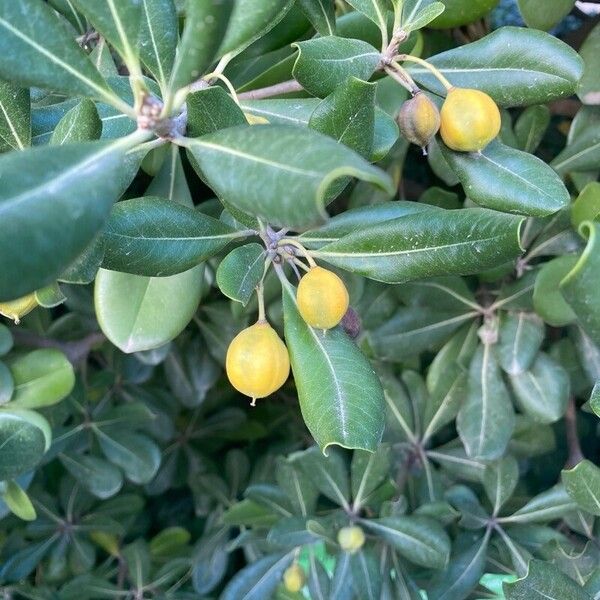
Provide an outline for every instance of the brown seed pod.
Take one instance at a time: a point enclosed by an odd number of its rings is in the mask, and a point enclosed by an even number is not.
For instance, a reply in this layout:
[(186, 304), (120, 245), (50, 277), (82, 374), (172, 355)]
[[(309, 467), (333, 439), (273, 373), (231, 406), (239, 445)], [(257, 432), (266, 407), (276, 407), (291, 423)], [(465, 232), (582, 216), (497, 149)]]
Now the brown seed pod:
[(418, 91), (413, 98), (405, 102), (402, 106), (397, 118), (397, 122), (403, 136), (410, 142), (423, 148), (424, 149), (439, 129), (440, 125), (440, 114), (436, 105), (422, 92)]

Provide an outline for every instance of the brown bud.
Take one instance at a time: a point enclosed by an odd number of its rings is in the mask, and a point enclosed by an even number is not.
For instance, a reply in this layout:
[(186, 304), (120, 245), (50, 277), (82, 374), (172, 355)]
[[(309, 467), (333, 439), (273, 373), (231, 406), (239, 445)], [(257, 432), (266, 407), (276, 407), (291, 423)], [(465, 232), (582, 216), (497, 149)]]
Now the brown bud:
[(398, 125), (402, 134), (408, 141), (425, 149), (427, 145), (440, 128), (440, 114), (437, 107), (423, 92), (419, 91), (414, 97), (403, 104), (397, 118)]

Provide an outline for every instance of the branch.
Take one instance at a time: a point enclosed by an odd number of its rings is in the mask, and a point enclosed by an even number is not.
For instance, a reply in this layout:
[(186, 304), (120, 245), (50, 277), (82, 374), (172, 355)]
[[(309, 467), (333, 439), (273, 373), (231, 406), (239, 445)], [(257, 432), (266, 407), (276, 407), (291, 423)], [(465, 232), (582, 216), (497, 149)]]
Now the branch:
[(75, 365), (86, 359), (93, 347), (107, 340), (101, 332), (95, 332), (91, 333), (79, 340), (71, 341), (63, 341), (45, 337), (28, 330), (23, 329), (11, 328), (11, 332), (15, 343), (24, 346), (34, 348), (55, 348), (62, 351), (67, 357), (71, 363)]
[(576, 412), (577, 410), (574, 398), (570, 397), (565, 416), (564, 415), (566, 436), (568, 449), (568, 458), (564, 468), (571, 469), (584, 459), (578, 435), (577, 428)]
[(241, 100), (251, 100), (262, 99), (284, 94), (303, 91), (304, 88), (295, 80), (291, 80), (285, 81), (274, 85), (245, 92), (238, 94), (238, 98)]

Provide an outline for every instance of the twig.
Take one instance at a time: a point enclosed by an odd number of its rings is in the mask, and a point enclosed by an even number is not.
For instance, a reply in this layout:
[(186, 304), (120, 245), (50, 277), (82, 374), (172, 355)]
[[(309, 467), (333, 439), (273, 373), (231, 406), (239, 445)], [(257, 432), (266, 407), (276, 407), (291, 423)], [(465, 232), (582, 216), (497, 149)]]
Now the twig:
[(80, 340), (70, 341), (63, 341), (45, 337), (28, 330), (23, 329), (11, 328), (12, 335), (15, 342), (20, 345), (33, 348), (55, 348), (61, 350), (67, 357), (72, 364), (76, 364), (86, 359), (93, 347), (105, 341), (105, 336), (99, 332), (94, 332), (89, 334)]
[(245, 92), (238, 94), (238, 98), (241, 100), (251, 100), (262, 99), (284, 94), (303, 91), (304, 88), (295, 80), (289, 80), (274, 85)]
[(584, 459), (577, 430), (576, 410), (577, 410), (574, 398), (570, 397), (564, 417), (567, 443), (569, 455), (564, 468), (572, 468)]

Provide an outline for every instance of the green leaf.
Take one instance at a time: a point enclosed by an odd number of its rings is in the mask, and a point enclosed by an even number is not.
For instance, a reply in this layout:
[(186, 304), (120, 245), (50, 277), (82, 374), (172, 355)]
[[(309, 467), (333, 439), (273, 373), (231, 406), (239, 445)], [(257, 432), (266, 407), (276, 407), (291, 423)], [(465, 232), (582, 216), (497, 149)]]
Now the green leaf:
[(255, 41), (262, 37), (282, 20), (294, 4), (293, 0), (237, 0), (233, 5), (230, 21), (224, 38), (218, 50), (218, 55), (231, 54), (235, 56)]
[(317, 487), (313, 484), (312, 480), (299, 466), (303, 460), (304, 453), (297, 455), (292, 455), (286, 459), (282, 457), (278, 457), (276, 468), (276, 479), (279, 486), (287, 495), (295, 515), (296, 513), (305, 516), (313, 514), (319, 493)]
[(123, 201), (115, 204), (103, 233), (105, 244), (103, 267), (108, 269), (141, 275), (163, 277), (187, 271), (220, 251), (240, 234), (224, 223), (193, 209), (173, 201), (145, 196), (140, 198)]
[(0, 285), (0, 299), (4, 300), (22, 296), (54, 281), (68, 265), (72, 263), (90, 242), (107, 218), (113, 202), (129, 183), (128, 177), (134, 174), (124, 174), (126, 151), (135, 144), (142, 134), (113, 142), (94, 142), (56, 147), (42, 147), (0, 156), (0, 171), (3, 175), (4, 184), (0, 189), (0, 218), (14, 224), (9, 228), (3, 228), (0, 234), (0, 251), (3, 275)]
[(75, 377), (72, 365), (60, 350), (48, 348), (33, 351), (17, 359), (10, 367), (15, 385), (15, 390), (10, 406), (21, 408), (39, 408), (53, 405), (67, 396), (71, 391), (75, 383)]
[(304, 421), (324, 453), (332, 443), (347, 448), (375, 451), (383, 433), (384, 423), (384, 400), (381, 385), (369, 362), (341, 328), (324, 331), (316, 330), (306, 324), (298, 312), (294, 288), (288, 283), (283, 288), (285, 337), (289, 352), (291, 365), (298, 392), (300, 406)]
[(35, 520), (37, 515), (35, 509), (26, 493), (23, 490), (14, 479), (10, 481), (6, 482), (6, 491), (2, 495), (2, 499), (6, 504), (12, 513), (24, 520), (29, 521)]
[[(360, 551), (350, 556), (350, 565), (352, 572), (352, 587), (357, 597), (366, 600), (378, 600), (380, 596), (382, 584), (382, 578), (379, 566), (379, 562), (378, 558), (373, 550), (363, 547)], [(346, 581), (347, 587), (349, 582)]]
[(489, 500), (493, 507), (494, 515), (497, 515), (504, 504), (511, 498), (519, 479), (519, 470), (517, 461), (513, 456), (507, 455), (501, 459), (488, 465), (483, 476), (483, 485)]
[(584, 251), (573, 269), (560, 283), (560, 291), (577, 316), (582, 327), (596, 344), (600, 344), (600, 295), (597, 288), (598, 284), (597, 274), (600, 268), (600, 224), (587, 221), (581, 224), (579, 230), (588, 240)]
[(594, 386), (590, 396), (590, 400), (589, 401), (590, 407), (596, 416), (600, 417), (600, 383), (597, 382)]
[(550, 124), (550, 111), (546, 105), (535, 105), (526, 108), (515, 122), (514, 131), (520, 149), (529, 153), (534, 153), (541, 142)]
[(580, 508), (596, 516), (600, 516), (600, 468), (588, 460), (583, 460), (571, 469), (562, 471), (561, 475), (563, 483), (568, 494), (577, 504)]
[(83, 51), (78, 45), (69, 30), (54, 11), (46, 3), (36, 0), (24, 0), (18, 3), (4, 2), (0, 8), (0, 77), (19, 83), (24, 86), (37, 86), (75, 96), (79, 95), (90, 96), (112, 104), (115, 96)]
[(503, 583), (503, 589), (507, 600), (530, 600), (534, 598), (542, 598), (550, 600), (592, 600), (591, 596), (584, 591), (576, 582), (560, 571), (557, 566), (540, 560), (531, 560), (527, 575), (513, 583)]
[(519, 11), (528, 27), (544, 30), (548, 31), (563, 20), (571, 11), (575, 4), (575, 0), (556, 0), (547, 6), (545, 10), (540, 10), (539, 4), (534, 0), (518, 0)]
[(43, 417), (32, 411), (22, 410), (14, 410), (1, 409), (0, 414), (0, 446), (2, 450), (0, 454), (0, 480), (12, 479), (32, 469), (38, 464), (49, 445), (50, 427)]
[(573, 227), (577, 229), (583, 221), (596, 221), (600, 220), (600, 183), (596, 182), (590, 182), (583, 189), (571, 207), (571, 220)]
[(186, 100), (188, 112), (187, 136), (192, 137), (197, 137), (226, 128), (238, 125), (248, 125), (247, 119), (240, 108), (229, 94), (223, 88), (215, 86), (189, 94)]
[(127, 478), (135, 484), (146, 484), (153, 479), (160, 465), (161, 459), (160, 448), (151, 440), (147, 437), (130, 431), (117, 431), (109, 433), (94, 427), (102, 451), (108, 460), (122, 468)]
[(31, 145), (31, 110), (29, 92), (26, 88), (21, 88), (9, 82), (0, 81), (0, 141), (5, 141), (13, 150), (21, 150)]
[(4, 325), (0, 324), (0, 356), (3, 356), (9, 352), (12, 348), (14, 343), (12, 335), (9, 329)]
[(485, 344), (478, 349), (470, 365), (467, 396), (457, 416), (457, 428), (468, 455), (473, 458), (484, 460), (493, 460), (499, 458), (505, 451), (512, 434), (515, 419), (512, 405), (508, 391), (502, 379), (499, 366), (494, 356), (492, 346)]
[(336, 26), (335, 9), (334, 5), (326, 0), (298, 0), (299, 5), (306, 15), (317, 32), (322, 36), (335, 35), (336, 31)]
[(177, 12), (173, 0), (141, 0), (141, 16), (138, 42), (137, 47), (141, 61), (159, 84), (162, 90), (165, 90), (175, 61), (178, 37), (178, 29)]
[(556, 173), (542, 160), (532, 155), (504, 145), (498, 141), (494, 141), (479, 153), (453, 152), (440, 143), (444, 157), (455, 172), (470, 199), (485, 207), (501, 211), (540, 217), (552, 214), (567, 206), (570, 201), (569, 193)]
[(60, 461), (68, 472), (86, 489), (98, 498), (105, 499), (115, 495), (121, 488), (123, 484), (123, 477), (121, 471), (111, 463), (99, 457), (77, 453), (64, 453), (59, 455)]
[(442, 527), (435, 521), (426, 517), (408, 516), (404, 517), (388, 517), (376, 519), (360, 520), (364, 527), (393, 546), (403, 557), (415, 564), (430, 568), (442, 569), (447, 565), (451, 548), (450, 539)]
[(521, 219), (483, 209), (444, 210), (430, 209), (361, 229), (325, 246), (312, 253), (315, 258), (319, 258), (333, 265), (385, 283), (403, 283), (411, 280), (442, 275), (462, 275), (477, 272), (506, 262), (521, 252), (519, 237)]
[(356, 10), (362, 13), (375, 23), (382, 32), (387, 32), (388, 11), (389, 5), (388, 0), (348, 0), (348, 3)]
[(544, 264), (538, 273), (535, 282), (533, 297), (533, 303), (536, 311), (550, 326), (561, 327), (574, 322), (577, 317), (570, 305), (566, 301), (560, 289), (560, 283), (564, 278), (575, 266), (578, 260), (577, 255), (565, 255), (556, 258)]
[(268, 555), (250, 564), (234, 575), (221, 594), (220, 600), (263, 600), (270, 597), (280, 583), (285, 570), (293, 561), (295, 551), (284, 554), (274, 554)]
[(402, 29), (407, 32), (418, 30), (428, 25), (444, 12), (445, 8), (444, 4), (441, 2), (429, 2), (424, 6), (422, 6), (422, 2), (419, 0), (414, 5), (413, 9), (408, 13), (405, 22), (403, 19)]
[(95, 289), (95, 304), (98, 321), (107, 338), (124, 352), (128, 353), (157, 348), (178, 336), (192, 318), (198, 306), (202, 291), (202, 265), (193, 269), (168, 277), (147, 277), (100, 269), (96, 278)]
[(234, 3), (226, 2), (187, 0), (185, 4), (185, 23), (172, 72), (169, 87), (172, 93), (190, 84), (204, 74), (213, 61), (227, 29), (232, 8)]
[(514, 313), (503, 313), (500, 320), (498, 344), (494, 347), (500, 365), (504, 371), (510, 375), (519, 375), (530, 368), (544, 340), (545, 332), (542, 320), (535, 314), (522, 311)]
[(563, 485), (559, 484), (548, 490), (542, 492), (533, 498), (522, 507), (510, 516), (502, 518), (502, 522), (513, 523), (544, 523), (558, 519), (563, 517), (570, 512), (577, 509), (577, 505), (574, 500), (570, 497)]
[(35, 298), (39, 305), (45, 308), (53, 308), (65, 302), (66, 298), (59, 287), (58, 283), (55, 283), (35, 291)]
[(293, 70), (293, 76), (310, 94), (320, 97), (324, 97), (330, 94), (349, 77), (353, 77), (367, 81), (375, 71), (381, 59), (381, 53), (368, 43), (357, 39), (329, 36), (295, 43), (299, 51)]
[(53, 132), (49, 142), (50, 145), (60, 145), (80, 142), (91, 141), (99, 139), (102, 133), (102, 124), (96, 106), (92, 100), (84, 99), (75, 106), (69, 110), (59, 122)]
[[(236, 208), (252, 215), (265, 218), (270, 224), (299, 228), (306, 228), (326, 219), (324, 205), (331, 200), (326, 193), (334, 182), (344, 177), (355, 177), (374, 184), (391, 193), (393, 187), (391, 179), (384, 172), (369, 164), (353, 152), (329, 138), (307, 129), (274, 125), (231, 127), (199, 138), (187, 140), (186, 145), (203, 176), (219, 197)], [(265, 180), (271, 181), (272, 185), (264, 187)]]
[(124, 60), (130, 70), (134, 68), (139, 70), (138, 55), (138, 47), (136, 43), (139, 34), (141, 18), (141, 1), (107, 0), (101, 3), (94, 0), (72, 0), (76, 6), (87, 18), (94, 27), (116, 50)]
[[(455, 48), (429, 58), (428, 61), (441, 71), (456, 87), (481, 89), (490, 95), (499, 104), (504, 107), (547, 103), (549, 98), (558, 98), (572, 95), (583, 72), (583, 62), (575, 51), (557, 38), (543, 32), (517, 27), (502, 27), (478, 41)], [(424, 67), (411, 65), (408, 69), (416, 82), (443, 96), (443, 87)]]
[(547, 423), (552, 423), (558, 420), (563, 416), (566, 409), (570, 391), (569, 375), (563, 367), (549, 356), (543, 353), (539, 353), (530, 369), (518, 374), (510, 375), (510, 381), (515, 398), (520, 409), (538, 422)]
[[(596, 171), (600, 158), (600, 121), (596, 122), (591, 118), (583, 119), (588, 121), (580, 132), (569, 140), (567, 145), (549, 164), (561, 175), (582, 171)], [(578, 114), (587, 114), (586, 106)]]
[(4, 362), (0, 362), (0, 405), (3, 405), (10, 401), (13, 394), (14, 388), (14, 382), (11, 373), (9, 369)]
[(360, 506), (364, 501), (384, 480), (389, 474), (391, 462), (390, 459), (391, 447), (387, 445), (380, 445), (374, 453), (361, 450), (356, 450), (353, 455), (351, 466), (351, 476), (352, 494), (354, 501), (354, 507)]
[(599, 76), (600, 68), (599, 56), (600, 52), (600, 26), (596, 25), (589, 34), (580, 48), (580, 55), (585, 64), (583, 76), (579, 83), (578, 94), (584, 104), (588, 104), (597, 105), (600, 101), (600, 80)]
[(251, 243), (234, 249), (227, 255), (219, 265), (216, 275), (216, 281), (222, 293), (233, 300), (240, 302), (246, 306), (263, 277), (265, 266), (265, 248), (258, 243)]
[(375, 85), (350, 77), (318, 105), (310, 118), (309, 127), (327, 135), (355, 151), (363, 157), (368, 159), (372, 151), (375, 120)]
[[(445, 7), (445, 11), (432, 25), (432, 27), (444, 29), (459, 27), (473, 22), (483, 18), (498, 4), (498, 0), (441, 0)], [(405, 0), (409, 4), (420, 4), (421, 0)]]

